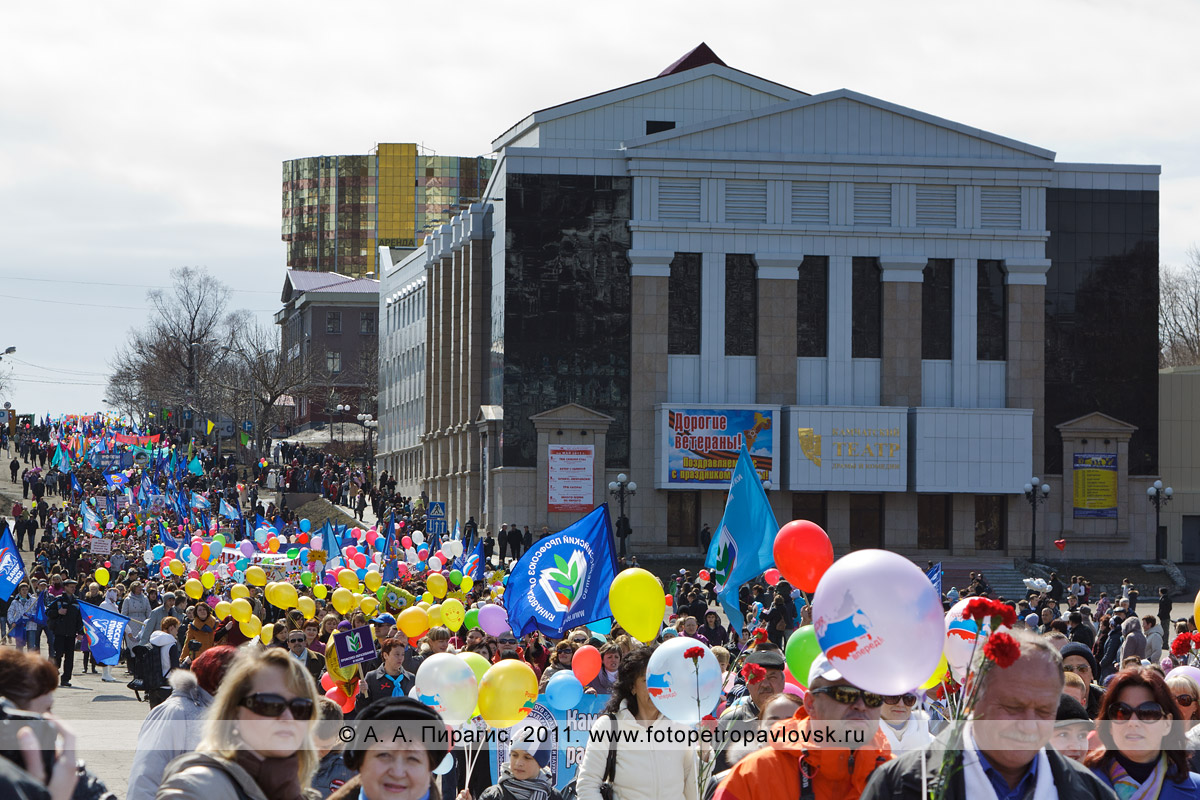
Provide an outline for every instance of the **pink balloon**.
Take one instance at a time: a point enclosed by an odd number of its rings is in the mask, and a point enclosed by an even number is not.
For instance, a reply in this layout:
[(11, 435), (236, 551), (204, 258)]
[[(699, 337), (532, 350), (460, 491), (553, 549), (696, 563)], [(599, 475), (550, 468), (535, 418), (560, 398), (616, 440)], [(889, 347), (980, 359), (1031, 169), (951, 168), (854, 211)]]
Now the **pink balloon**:
[(189, 579), (199, 579), (200, 573), (196, 570), (191, 570), (188, 574)]
[(406, 535), (402, 537), (401, 542), (402, 546), (406, 549), (412, 547), (412, 540), (410, 536)]
[(489, 635), (497, 636), (510, 629), (506, 610), (501, 606), (494, 604), (485, 604), (479, 611), (478, 617), (479, 625)]
[(784, 693), (791, 694), (801, 699), (805, 697), (806, 693), (803, 688), (796, 684), (789, 682), (785, 682)]
[(775, 568), (770, 568), (763, 573), (764, 578), (769, 585), (774, 586), (778, 584), (781, 574), (779, 570)]
[(366, 567), (367, 561), (365, 555), (359, 553), (354, 557), (354, 562), (358, 568), (362, 569)]
[(1188, 665), (1182, 665), (1174, 668), (1167, 673), (1166, 678), (1169, 678), (1173, 675), (1182, 675), (1190, 678), (1198, 684), (1200, 684), (1200, 668)]
[(203, 551), (203, 547), (202, 543), (198, 541), (194, 541), (191, 545), (191, 551), (193, 555), (197, 556), (201, 555)]
[(379, 535), (373, 530), (368, 531), (366, 536), (368, 544), (374, 546)]

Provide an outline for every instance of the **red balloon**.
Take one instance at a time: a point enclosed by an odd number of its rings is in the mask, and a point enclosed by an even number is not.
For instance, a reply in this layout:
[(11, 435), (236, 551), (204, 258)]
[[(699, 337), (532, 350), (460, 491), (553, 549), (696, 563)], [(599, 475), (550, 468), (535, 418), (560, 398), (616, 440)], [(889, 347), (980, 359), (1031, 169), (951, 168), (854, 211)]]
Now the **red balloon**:
[(807, 593), (814, 592), (821, 577), (834, 561), (834, 551), (829, 537), (821, 527), (807, 520), (794, 520), (783, 526), (775, 538), (773, 552), (776, 565), (783, 576), (794, 586)]
[(346, 702), (347, 696), (343, 690), (335, 685), (325, 692), (325, 696), (341, 706)]
[(665, 597), (665, 602), (668, 607), (673, 606), (673, 596), (668, 593)]
[(710, 580), (710, 573), (705, 569), (701, 569), (698, 573), (699, 579), (706, 581)]
[(763, 573), (765, 581), (770, 585), (773, 586), (777, 585), (780, 579), (781, 575), (779, 570), (775, 568), (770, 568)]
[(327, 691), (335, 687), (333, 678), (328, 672), (324, 672), (320, 680), (321, 688)]
[(602, 666), (600, 652), (593, 645), (585, 645), (576, 651), (572, 659), (572, 670), (578, 680), (585, 686), (597, 677)]
[(107, 561), (104, 562), (104, 567), (106, 568), (110, 568), (111, 566), (111, 562)]

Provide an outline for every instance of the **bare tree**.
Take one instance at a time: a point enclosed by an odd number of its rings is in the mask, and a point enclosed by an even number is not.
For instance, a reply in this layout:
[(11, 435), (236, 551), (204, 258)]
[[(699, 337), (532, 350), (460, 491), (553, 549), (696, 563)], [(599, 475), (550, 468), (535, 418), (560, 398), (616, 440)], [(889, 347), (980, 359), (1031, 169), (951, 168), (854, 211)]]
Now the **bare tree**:
[(1187, 262), (1184, 267), (1178, 269), (1164, 268), (1160, 270), (1160, 294), (1159, 315), (1160, 367), (1196, 365), (1200, 363), (1200, 249), (1193, 245), (1187, 252)]

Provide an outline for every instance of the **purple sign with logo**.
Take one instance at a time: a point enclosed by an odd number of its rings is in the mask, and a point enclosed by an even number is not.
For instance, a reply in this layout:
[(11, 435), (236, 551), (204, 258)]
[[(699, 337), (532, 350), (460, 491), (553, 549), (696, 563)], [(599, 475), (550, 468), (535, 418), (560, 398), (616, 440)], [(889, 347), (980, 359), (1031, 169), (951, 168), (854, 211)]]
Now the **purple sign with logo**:
[(369, 625), (343, 632), (335, 633), (332, 638), (339, 666), (345, 667), (372, 661), (377, 658), (376, 646)]

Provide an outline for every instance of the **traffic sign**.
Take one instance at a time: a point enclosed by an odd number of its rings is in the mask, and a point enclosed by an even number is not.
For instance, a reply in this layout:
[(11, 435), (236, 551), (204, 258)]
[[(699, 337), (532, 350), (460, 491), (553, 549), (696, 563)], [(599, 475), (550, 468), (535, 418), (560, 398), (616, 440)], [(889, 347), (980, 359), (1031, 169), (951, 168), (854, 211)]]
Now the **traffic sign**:
[(431, 536), (443, 536), (447, 534), (446, 515), (446, 506), (444, 501), (432, 501), (429, 505), (426, 516), (425, 534)]
[(249, 433), (253, 433), (253, 425), (252, 421), (247, 420), (243, 421), (241, 427), (244, 432)]
[(431, 501), (426, 516), (429, 518), (442, 518), (444, 521), (446, 514), (445, 501)]

